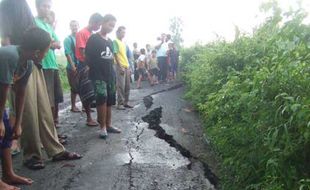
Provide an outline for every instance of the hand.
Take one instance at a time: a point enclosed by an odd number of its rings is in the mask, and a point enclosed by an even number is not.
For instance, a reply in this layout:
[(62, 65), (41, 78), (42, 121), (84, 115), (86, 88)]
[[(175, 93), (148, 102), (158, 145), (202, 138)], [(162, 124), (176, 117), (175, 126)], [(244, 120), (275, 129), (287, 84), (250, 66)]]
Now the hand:
[(77, 70), (76, 66), (74, 66), (73, 65), (72, 70), (75, 75), (77, 74)]
[(22, 131), (21, 126), (14, 126), (13, 129), (13, 139), (15, 139), (15, 140), (20, 138)]
[(56, 41), (53, 41), (51, 45), (51, 49), (60, 49), (61, 47), (60, 42)]
[(3, 138), (5, 134), (5, 128), (4, 124), (2, 120), (2, 119), (1, 117), (0, 126), (0, 138)]

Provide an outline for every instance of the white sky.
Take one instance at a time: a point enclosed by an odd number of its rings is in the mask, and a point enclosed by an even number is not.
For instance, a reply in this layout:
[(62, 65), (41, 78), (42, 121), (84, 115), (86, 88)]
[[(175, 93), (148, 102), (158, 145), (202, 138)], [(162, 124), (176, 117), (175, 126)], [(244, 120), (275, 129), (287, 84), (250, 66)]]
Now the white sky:
[[(155, 45), (157, 37), (163, 32), (169, 32), (169, 19), (175, 16), (181, 17), (184, 22), (183, 33), (184, 42), (185, 46), (189, 46), (197, 42), (208, 42), (214, 40), (217, 34), (231, 41), (234, 37), (234, 26), (237, 25), (243, 32), (251, 32), (253, 28), (259, 24), (263, 19), (259, 10), (260, 6), (265, 0), (152, 0), (115, 0), (111, 1), (97, 0), (53, 0), (53, 5), (52, 9), (56, 14), (57, 25), (56, 28), (56, 33), (62, 41), (70, 33), (69, 26), (70, 20), (74, 19), (79, 21), (81, 28), (85, 27), (91, 14), (97, 12), (103, 14), (110, 13), (116, 16), (118, 21), (115, 30), (119, 25), (123, 25), (127, 28), (126, 41), (132, 47), (132, 42), (138, 42), (139, 47), (144, 47), (147, 42)], [(291, 6), (296, 6), (296, 0), (278, 0), (282, 8), (287, 10)], [(303, 0), (303, 7), (310, 14), (310, 0)], [(35, 4), (35, 0), (27, 0), (33, 11), (33, 14), (36, 15)], [(115, 38), (115, 32), (110, 34), (111, 39)]]

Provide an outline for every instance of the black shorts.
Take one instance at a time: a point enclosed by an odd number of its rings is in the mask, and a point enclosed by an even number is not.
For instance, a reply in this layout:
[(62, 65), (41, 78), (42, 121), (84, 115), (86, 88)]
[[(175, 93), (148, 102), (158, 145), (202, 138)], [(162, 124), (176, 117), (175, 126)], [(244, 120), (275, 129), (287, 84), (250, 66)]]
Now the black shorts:
[(147, 75), (146, 71), (147, 70), (143, 68), (139, 68), (138, 71), (138, 75), (141, 76), (139, 75), (146, 76)]
[(114, 82), (112, 82), (108, 83), (102, 80), (92, 80), (93, 86), (94, 86), (96, 102), (96, 105), (99, 106), (105, 104), (106, 102), (108, 107), (109, 106), (115, 105), (116, 101), (116, 86)]
[(155, 76), (153, 75), (158, 76), (158, 74), (159, 70), (156, 68), (152, 68), (154, 69), (150, 69), (149, 72), (151, 76)]

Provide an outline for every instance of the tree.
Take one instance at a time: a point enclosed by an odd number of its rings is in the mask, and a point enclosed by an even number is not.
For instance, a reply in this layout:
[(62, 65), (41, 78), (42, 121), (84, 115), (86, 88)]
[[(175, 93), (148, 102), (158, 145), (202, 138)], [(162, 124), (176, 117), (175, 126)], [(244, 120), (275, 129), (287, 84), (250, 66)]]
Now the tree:
[(182, 37), (183, 27), (183, 20), (179, 17), (174, 17), (170, 19), (170, 25), (169, 29), (171, 33), (172, 40), (175, 44), (177, 48), (181, 48), (182, 46), (183, 41), (184, 41)]

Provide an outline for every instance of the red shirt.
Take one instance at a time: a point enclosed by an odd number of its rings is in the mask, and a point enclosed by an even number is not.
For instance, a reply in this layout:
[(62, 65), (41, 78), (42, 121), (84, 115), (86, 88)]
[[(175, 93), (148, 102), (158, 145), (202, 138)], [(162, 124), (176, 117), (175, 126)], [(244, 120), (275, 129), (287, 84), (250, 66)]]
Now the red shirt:
[(77, 31), (76, 38), (76, 48), (75, 50), (77, 59), (82, 62), (86, 61), (85, 60), (85, 58), (83, 54), (81, 54), (80, 49), (84, 49), (86, 48), (86, 44), (88, 40), (92, 33), (86, 28), (83, 29), (78, 32)]

